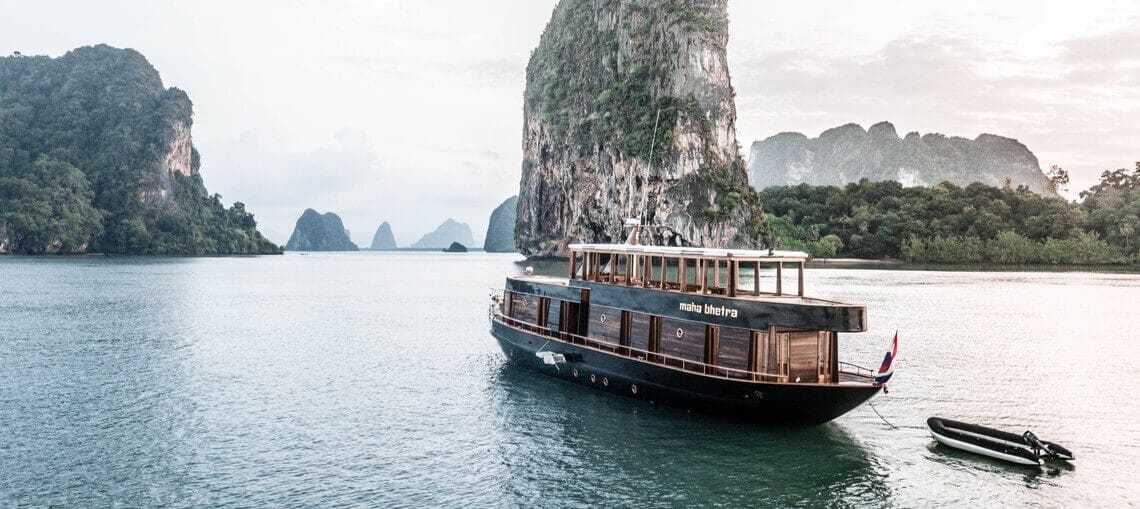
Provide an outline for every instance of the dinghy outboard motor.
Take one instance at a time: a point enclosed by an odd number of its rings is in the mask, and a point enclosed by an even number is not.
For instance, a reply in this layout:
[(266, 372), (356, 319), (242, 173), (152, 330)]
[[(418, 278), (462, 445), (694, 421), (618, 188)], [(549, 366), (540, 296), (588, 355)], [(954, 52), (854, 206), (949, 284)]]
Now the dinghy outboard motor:
[(1048, 455), (1052, 455), (1047, 445), (1041, 442), (1035, 434), (1028, 430), (1023, 433), (1022, 436), (1026, 444), (1032, 447), (1034, 454), (1040, 456), (1043, 451)]
[(1033, 448), (1034, 453), (1038, 455), (1043, 455), (1051, 459), (1070, 460), (1075, 459), (1071, 451), (1055, 443), (1041, 440), (1032, 432), (1027, 430), (1023, 435), (1026, 444)]

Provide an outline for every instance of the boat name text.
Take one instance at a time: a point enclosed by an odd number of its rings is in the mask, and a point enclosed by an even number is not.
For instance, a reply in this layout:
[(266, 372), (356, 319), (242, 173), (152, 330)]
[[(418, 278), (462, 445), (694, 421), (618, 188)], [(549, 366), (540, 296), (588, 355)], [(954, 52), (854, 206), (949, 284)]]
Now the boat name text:
[(730, 308), (723, 306), (716, 306), (708, 304), (703, 305), (698, 303), (680, 302), (678, 310), (688, 312), (723, 317), (738, 318), (738, 310), (734, 308)]

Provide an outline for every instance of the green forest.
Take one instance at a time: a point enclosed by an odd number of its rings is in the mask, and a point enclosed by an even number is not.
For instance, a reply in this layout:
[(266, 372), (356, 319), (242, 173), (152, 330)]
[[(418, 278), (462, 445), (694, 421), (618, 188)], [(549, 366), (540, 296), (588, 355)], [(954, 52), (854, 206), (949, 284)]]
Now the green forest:
[(192, 103), (182, 90), (164, 87), (158, 72), (137, 51), (101, 45), (76, 49), (58, 58), (14, 55), (0, 59), (0, 251), (28, 254), (99, 252), (103, 253), (187, 255), (277, 253), (281, 250), (258, 232), (253, 217), (240, 202), (224, 208), (220, 195), (209, 195), (197, 171), (200, 161), (196, 150), (191, 150), (189, 175), (170, 172), (165, 160), (180, 125), (187, 131), (192, 124)]
[(862, 181), (841, 187), (800, 185), (764, 188), (760, 193), (772, 229), (782, 248), (803, 250), (815, 257), (893, 258), (916, 263), (986, 263), (1009, 264), (1128, 264), (1140, 261), (1140, 162), (1132, 172), (1125, 169), (1103, 172), (1098, 184), (1081, 193), (1081, 203), (1036, 194), (1023, 187), (1001, 189), (977, 183), (961, 187), (946, 182), (930, 187), (902, 187), (899, 183)]

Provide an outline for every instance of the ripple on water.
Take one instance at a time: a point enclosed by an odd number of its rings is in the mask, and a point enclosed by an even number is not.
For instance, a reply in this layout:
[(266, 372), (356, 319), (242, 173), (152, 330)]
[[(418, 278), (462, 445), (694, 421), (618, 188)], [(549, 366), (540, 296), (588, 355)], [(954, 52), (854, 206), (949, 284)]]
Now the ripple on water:
[[(525, 268), (509, 256), (478, 254), (460, 257), (423, 253), (358, 253), (252, 258), (181, 259), (83, 258), (0, 258), (0, 281), (20, 281), (20, 285), (0, 285), (0, 423), (0, 501), (3, 505), (126, 506), (614, 506), (669, 507), (688, 505), (729, 506), (1118, 506), (1137, 502), (1130, 467), (1140, 456), (1140, 410), (1123, 396), (1140, 381), (1140, 349), (1134, 341), (1140, 318), (1134, 311), (1140, 278), (1129, 274), (1015, 272), (1005, 273), (835, 269), (808, 270), (808, 289), (817, 296), (866, 303), (870, 316), (868, 333), (841, 338), (842, 357), (858, 364), (875, 364), (896, 328), (902, 341), (892, 393), (875, 399), (875, 407), (899, 429), (889, 429), (867, 405), (827, 425), (799, 430), (751, 426), (607, 395), (507, 366), (486, 330), (486, 290)], [(1018, 430), (1028, 428), (1077, 452), (1072, 468), (1039, 470), (1010, 466), (934, 445), (924, 424), (929, 415), (943, 415)], [(564, 271), (564, 264), (537, 265), (539, 270)]]

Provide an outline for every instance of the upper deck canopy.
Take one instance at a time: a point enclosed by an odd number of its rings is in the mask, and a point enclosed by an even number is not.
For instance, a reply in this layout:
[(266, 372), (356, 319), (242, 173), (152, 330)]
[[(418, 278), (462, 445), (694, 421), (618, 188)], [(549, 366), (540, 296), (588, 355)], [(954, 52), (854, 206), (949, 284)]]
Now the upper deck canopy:
[[(804, 297), (804, 284), (803, 269), (808, 257), (806, 253), (795, 251), (775, 251), (732, 249), (717, 249), (627, 244), (571, 244), (569, 275), (570, 279), (707, 294), (718, 294), (736, 297), (740, 294), (758, 296), (763, 294), (783, 296), (783, 276), (785, 264), (797, 271), (797, 296)], [(774, 287), (771, 292), (761, 289), (760, 268), (775, 267)], [(740, 280), (741, 268), (752, 269), (752, 284), (742, 285)]]
[(810, 256), (805, 252), (776, 250), (715, 249), (705, 248), (621, 244), (572, 244), (568, 247), (575, 252), (598, 252), (624, 254), (637, 254), (655, 256), (694, 258), (731, 258), (743, 260), (752, 260), (759, 259), (769, 263), (780, 262), (806, 262)]

